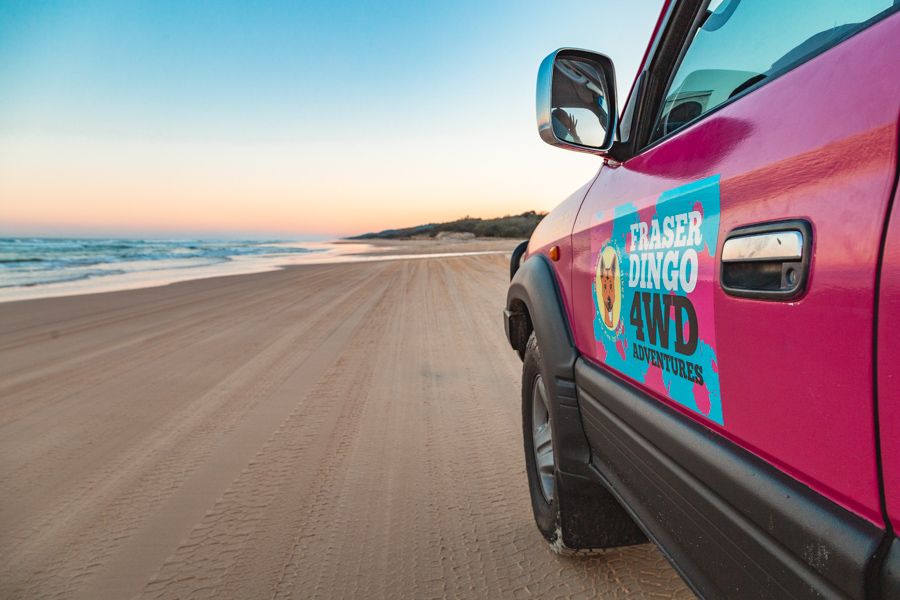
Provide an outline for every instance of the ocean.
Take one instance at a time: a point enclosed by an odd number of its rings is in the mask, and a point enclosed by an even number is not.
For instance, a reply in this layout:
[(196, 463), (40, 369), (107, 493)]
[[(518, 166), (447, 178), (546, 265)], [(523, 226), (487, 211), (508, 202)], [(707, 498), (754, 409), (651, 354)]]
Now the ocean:
[[(80, 284), (79, 288), (89, 289), (91, 284), (105, 279), (134, 280), (139, 276), (144, 279), (165, 275), (164, 279), (172, 279), (171, 274), (180, 270), (201, 269), (238, 261), (246, 263), (253, 258), (266, 259), (267, 264), (280, 258), (288, 259), (300, 255), (323, 251), (321, 244), (278, 241), (214, 240), (100, 239), (15, 237), (0, 239), (0, 296), (19, 296), (13, 292), (17, 289), (49, 286), (60, 289), (61, 284)], [(184, 275), (173, 279), (189, 279), (190, 275), (184, 271)]]

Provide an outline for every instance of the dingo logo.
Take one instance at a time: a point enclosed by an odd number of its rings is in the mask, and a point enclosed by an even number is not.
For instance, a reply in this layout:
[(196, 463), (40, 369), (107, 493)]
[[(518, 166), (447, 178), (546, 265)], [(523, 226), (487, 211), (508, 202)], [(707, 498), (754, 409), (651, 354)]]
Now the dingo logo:
[(612, 245), (605, 245), (599, 253), (595, 285), (598, 311), (602, 317), (603, 323), (608, 330), (615, 331), (619, 323), (621, 304), (621, 263), (618, 252)]

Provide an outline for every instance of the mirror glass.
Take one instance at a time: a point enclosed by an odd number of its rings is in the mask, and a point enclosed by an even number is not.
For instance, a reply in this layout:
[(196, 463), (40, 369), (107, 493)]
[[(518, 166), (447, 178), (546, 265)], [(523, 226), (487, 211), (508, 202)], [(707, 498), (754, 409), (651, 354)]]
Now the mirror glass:
[(551, 110), (550, 117), (554, 135), (561, 141), (598, 149), (607, 145), (607, 139), (610, 134), (610, 115), (608, 85), (602, 68), (591, 60), (575, 57), (558, 57), (554, 62), (552, 81)]

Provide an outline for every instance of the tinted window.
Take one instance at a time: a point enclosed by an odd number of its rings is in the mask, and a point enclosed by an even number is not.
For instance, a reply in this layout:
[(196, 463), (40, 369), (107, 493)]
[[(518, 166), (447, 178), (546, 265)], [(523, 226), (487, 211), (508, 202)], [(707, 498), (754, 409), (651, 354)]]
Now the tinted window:
[(893, 8), (893, 0), (778, 0), (713, 0), (705, 14), (705, 19), (694, 35), (672, 80), (654, 130), (654, 140), (672, 132), (754, 85), (798, 64), (845, 38), (866, 25), (870, 20)]

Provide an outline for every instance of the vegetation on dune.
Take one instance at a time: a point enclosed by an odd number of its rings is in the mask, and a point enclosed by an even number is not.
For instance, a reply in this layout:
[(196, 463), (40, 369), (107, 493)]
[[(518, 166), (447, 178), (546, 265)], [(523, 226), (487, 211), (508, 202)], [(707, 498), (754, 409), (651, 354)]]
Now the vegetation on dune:
[(359, 235), (349, 238), (358, 240), (371, 239), (401, 239), (447, 237), (470, 237), (516, 238), (524, 239), (529, 237), (537, 225), (546, 214), (533, 211), (528, 211), (518, 215), (509, 215), (497, 218), (486, 219), (467, 217), (450, 222), (426, 224), (407, 228), (393, 229)]

